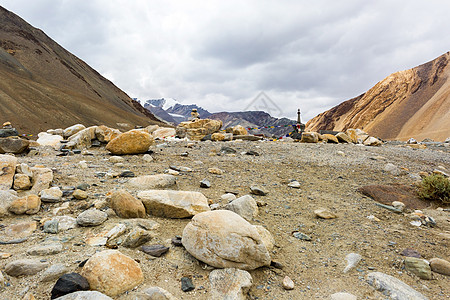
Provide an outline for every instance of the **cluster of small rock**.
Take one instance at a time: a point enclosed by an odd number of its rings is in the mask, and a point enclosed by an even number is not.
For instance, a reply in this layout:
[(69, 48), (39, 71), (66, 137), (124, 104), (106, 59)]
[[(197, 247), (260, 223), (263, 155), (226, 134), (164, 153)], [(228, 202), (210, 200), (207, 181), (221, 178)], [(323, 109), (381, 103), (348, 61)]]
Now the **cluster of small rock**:
[(379, 146), (383, 144), (381, 140), (375, 137), (371, 136), (360, 129), (348, 129), (344, 132), (339, 132), (335, 134), (328, 133), (322, 134), (315, 132), (306, 132), (302, 133), (301, 142), (310, 143), (316, 143), (320, 142), (337, 144), (342, 143), (348, 143), (361, 144), (367, 146)]

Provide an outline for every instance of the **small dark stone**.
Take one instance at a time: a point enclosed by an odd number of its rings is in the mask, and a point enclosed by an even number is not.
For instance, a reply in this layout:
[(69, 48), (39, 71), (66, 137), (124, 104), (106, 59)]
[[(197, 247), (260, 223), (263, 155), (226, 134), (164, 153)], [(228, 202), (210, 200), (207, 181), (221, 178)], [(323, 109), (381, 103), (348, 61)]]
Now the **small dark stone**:
[(126, 170), (122, 172), (119, 176), (120, 177), (135, 177), (135, 175), (132, 171), (128, 170)]
[(225, 146), (221, 148), (220, 151), (221, 153), (226, 154), (232, 154), (237, 152), (236, 150), (230, 147), (227, 147)]
[(260, 196), (264, 196), (268, 194), (260, 188), (255, 186), (251, 186), (253, 187), (250, 187), (251, 191), (252, 194)]
[(209, 135), (205, 135), (201, 140), (202, 141), (206, 141), (211, 140), (211, 138), (212, 134), (207, 134)]
[(179, 172), (181, 171), (181, 168), (177, 166), (172, 166), (174, 165), (168, 167), (171, 169)]
[(200, 183), (200, 187), (203, 188), (209, 188), (211, 187), (211, 183), (206, 179), (203, 179)]
[(189, 155), (188, 152), (183, 152), (185, 153), (181, 153), (180, 156), (183, 157), (187, 157)]
[(409, 257), (422, 258), (421, 254), (417, 251), (411, 248), (407, 248), (403, 250), (400, 254), (403, 256)]
[[(84, 266), (88, 260), (88, 259), (83, 260), (85, 261), (80, 262), (78, 266), (82, 268), (83, 266), (84, 268)], [(83, 246), (85, 245), (80, 244)]]
[(100, 141), (96, 140), (92, 140), (91, 145), (93, 147), (100, 147), (101, 145)]
[(5, 129), (0, 129), (0, 137), (1, 137), (18, 136), (19, 136), (19, 135), (18, 131), (14, 128), (7, 128)]
[(182, 238), (178, 236), (175, 237), (171, 239), (173, 240), (171, 240), (173, 245), (176, 246), (182, 246)]
[(81, 189), (79, 190), (87, 191), (87, 190), (90, 186), (90, 185), (86, 183), (82, 183), (75, 188), (77, 189)]
[(75, 154), (81, 154), (81, 150), (79, 149), (74, 149), (73, 152)]
[(270, 265), (275, 268), (279, 269), (283, 269), (284, 266), (280, 263), (275, 261), (271, 261), (271, 264)]
[(51, 292), (51, 300), (65, 295), (71, 293), (78, 291), (84, 291), (89, 290), (90, 286), (86, 278), (77, 273), (68, 273), (70, 274), (65, 274), (60, 277), (57, 281)]
[(254, 151), (251, 150), (244, 153), (247, 155), (256, 156), (260, 156), (258, 155), (260, 154)]
[(293, 235), (295, 238), (307, 241), (311, 241), (312, 239), (311, 237), (303, 233), (297, 231), (293, 233)]
[(188, 292), (194, 290), (195, 288), (194, 284), (193, 284), (191, 279), (188, 277), (182, 277), (181, 280), (181, 288), (183, 292)]
[(141, 247), (141, 249), (144, 253), (157, 257), (159, 257), (165, 253), (169, 250), (169, 248), (162, 245), (157, 244), (155, 245), (145, 246), (145, 245)]

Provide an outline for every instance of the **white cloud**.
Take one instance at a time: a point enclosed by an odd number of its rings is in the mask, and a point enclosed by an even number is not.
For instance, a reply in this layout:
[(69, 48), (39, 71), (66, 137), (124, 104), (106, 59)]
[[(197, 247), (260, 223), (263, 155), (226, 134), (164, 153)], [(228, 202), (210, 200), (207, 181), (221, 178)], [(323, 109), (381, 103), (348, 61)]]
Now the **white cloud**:
[(391, 73), (424, 63), (448, 51), (449, 40), (447, 30), (450, 26), (450, 19), (446, 16), (450, 8), (450, 2), (444, 0), (412, 1), (389, 0), (367, 1), (354, 0), (330, 1), (285, 0), (276, 2), (267, 0), (229, 1), (173, 1), (154, 0), (150, 1), (100, 0), (93, 1), (3, 0), (3, 6), (19, 15), (34, 26), (43, 29), (48, 35), (108, 78), (131, 96), (143, 99), (166, 97), (172, 97), (185, 104), (196, 103), (213, 112), (226, 110), (233, 111), (244, 109), (262, 90), (282, 108), (284, 116), (295, 118), (298, 106), (302, 111), (303, 119), (308, 119), (341, 102), (357, 96)]

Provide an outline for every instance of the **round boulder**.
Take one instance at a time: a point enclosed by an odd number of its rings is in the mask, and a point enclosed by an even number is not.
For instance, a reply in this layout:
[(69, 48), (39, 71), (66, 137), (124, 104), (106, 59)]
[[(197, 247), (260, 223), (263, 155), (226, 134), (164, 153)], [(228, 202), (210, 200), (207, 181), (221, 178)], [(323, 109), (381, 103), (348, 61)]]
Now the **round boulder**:
[(213, 211), (200, 213), (194, 216), (190, 223), (184, 228), (183, 232), (182, 241), (183, 245), (190, 254), (201, 261), (218, 268), (236, 268), (246, 270), (252, 270), (262, 266), (269, 266), (271, 261), (270, 255), (257, 230), (251, 224), (234, 212), (226, 210), (217, 210)]
[(130, 131), (123, 133), (119, 135), (108, 143), (105, 149), (109, 151), (114, 155), (118, 155), (135, 154), (145, 153), (154, 142), (153, 137), (149, 133), (142, 130), (130, 130)]

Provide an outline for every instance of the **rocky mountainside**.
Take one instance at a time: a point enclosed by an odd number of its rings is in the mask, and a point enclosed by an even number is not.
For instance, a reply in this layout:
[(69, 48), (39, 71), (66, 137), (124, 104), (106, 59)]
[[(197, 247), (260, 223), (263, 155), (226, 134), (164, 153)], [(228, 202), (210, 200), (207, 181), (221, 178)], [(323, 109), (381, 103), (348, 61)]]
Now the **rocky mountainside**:
[(157, 119), (137, 102), (133, 100), (121, 90), (80, 59), (69, 52), (55, 42), (42, 31), (32, 26), (12, 12), (0, 7), (0, 122), (10, 121), (22, 133), (30, 133), (34, 134), (49, 128), (64, 128), (77, 123), (82, 123), (88, 125), (98, 125), (103, 124), (114, 127), (121, 123), (126, 129), (139, 125), (146, 125), (160, 123)]
[(266, 128), (255, 130), (248, 131), (252, 134), (263, 134), (267, 136), (272, 136), (279, 137), (287, 134), (292, 131), (293, 127), (285, 125), (290, 125), (295, 124), (295, 121), (285, 118), (278, 119), (263, 111), (246, 111), (244, 112), (223, 112), (211, 114), (209, 117), (211, 119), (221, 120), (223, 123), (223, 128), (233, 127), (237, 125), (240, 125), (247, 128), (255, 128), (265, 126), (282, 126), (280, 127), (270, 128)]
[(310, 120), (307, 124), (307, 128), (312, 131), (325, 130), (343, 131), (349, 128), (359, 128), (374, 136), (389, 140), (405, 140), (412, 138), (419, 140), (430, 138), (441, 142), (450, 136), (450, 52), (447, 53), (429, 62), (409, 70), (394, 73), (378, 83), (367, 92), (355, 98), (348, 100)]

